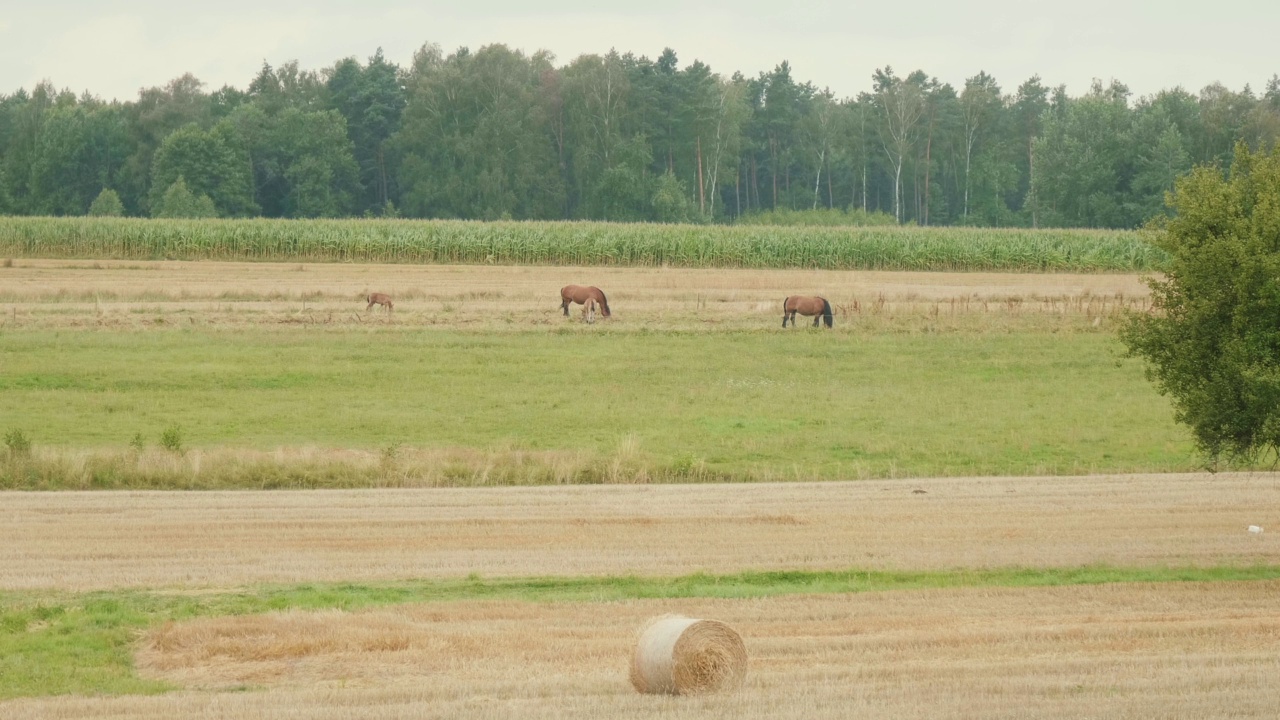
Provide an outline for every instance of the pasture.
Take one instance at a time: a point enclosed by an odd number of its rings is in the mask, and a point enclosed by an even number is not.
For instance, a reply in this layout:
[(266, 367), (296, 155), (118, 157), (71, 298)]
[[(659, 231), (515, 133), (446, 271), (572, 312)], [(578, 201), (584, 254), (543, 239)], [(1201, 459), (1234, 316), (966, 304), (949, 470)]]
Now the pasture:
[[(0, 431), (22, 430), (36, 447), (29, 461), (2, 469), (5, 488), (325, 487), (799, 479), (1196, 470), (1186, 433), (1111, 335), (1120, 310), (1143, 307), (1142, 285), (1132, 276), (958, 274), (640, 269), (520, 268), (23, 261), (5, 270), (1, 389), (23, 413), (4, 417)], [(559, 290), (565, 278), (589, 277), (609, 291), (614, 317), (591, 326), (561, 315)], [(781, 328), (782, 300), (795, 286), (824, 288), (836, 312), (834, 329)], [(395, 312), (365, 311), (370, 291), (386, 291), (396, 299)]]

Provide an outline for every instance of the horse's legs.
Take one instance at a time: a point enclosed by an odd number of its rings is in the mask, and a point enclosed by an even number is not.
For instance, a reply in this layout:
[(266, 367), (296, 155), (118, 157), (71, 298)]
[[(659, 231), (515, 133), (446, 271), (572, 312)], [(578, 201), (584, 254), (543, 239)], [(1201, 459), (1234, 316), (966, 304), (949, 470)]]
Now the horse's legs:
[(567, 298), (562, 298), (562, 308), (563, 314), (566, 318), (569, 315), (568, 310), (568, 306), (571, 301)]
[(821, 316), (822, 315), (815, 315), (814, 321), (813, 323), (813, 327), (819, 327)]

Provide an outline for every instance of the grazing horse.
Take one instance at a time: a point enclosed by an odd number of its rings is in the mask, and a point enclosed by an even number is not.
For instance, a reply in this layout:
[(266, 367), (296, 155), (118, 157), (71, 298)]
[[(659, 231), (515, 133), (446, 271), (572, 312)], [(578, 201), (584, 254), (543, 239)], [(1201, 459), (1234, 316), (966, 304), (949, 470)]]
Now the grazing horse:
[[(571, 302), (584, 305), (588, 299), (594, 300), (600, 309), (602, 317), (608, 318), (612, 315), (605, 295), (598, 287), (590, 286), (568, 285), (561, 289), (562, 306), (563, 314), (568, 317), (568, 307)], [(588, 309), (584, 306), (584, 312)]]
[(784, 308), (783, 325), (785, 329), (789, 318), (794, 328), (796, 313), (806, 316), (814, 316), (814, 327), (818, 327), (820, 319), (825, 322), (826, 328), (831, 328), (833, 324), (832, 310), (830, 304), (825, 298), (819, 297), (790, 296), (784, 299)]
[(584, 320), (589, 324), (593, 324), (597, 310), (597, 303), (594, 298), (589, 297), (584, 303), (583, 314)]
[(393, 305), (392, 298), (388, 295), (383, 293), (372, 293), (367, 296), (368, 305), (366, 311), (370, 310), (376, 305), (384, 306), (389, 313), (393, 310)]

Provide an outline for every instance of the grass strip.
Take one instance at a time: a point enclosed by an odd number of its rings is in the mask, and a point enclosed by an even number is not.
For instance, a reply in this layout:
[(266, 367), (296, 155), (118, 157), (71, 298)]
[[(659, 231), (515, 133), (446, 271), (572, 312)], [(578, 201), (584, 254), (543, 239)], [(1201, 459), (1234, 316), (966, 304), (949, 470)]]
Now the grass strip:
[(287, 610), (351, 610), (396, 604), (480, 600), (518, 600), (530, 602), (604, 602), (637, 599), (712, 598), (754, 598), (791, 594), (826, 594), (946, 588), (1070, 586), (1121, 583), (1257, 581), (1280, 579), (1280, 565), (1128, 568), (1103, 565), (1053, 569), (1020, 568), (937, 571), (771, 571), (716, 575), (701, 573), (667, 578), (630, 576), (513, 578), (489, 579), (473, 576), (463, 579), (361, 584), (348, 583), (263, 586), (234, 592), (190, 594), (167, 591), (129, 590), (76, 593), (53, 591), (0, 591), (0, 699), (67, 694), (154, 694), (174, 689), (171, 685), (139, 678), (133, 670), (131, 646), (141, 632), (160, 623), (206, 616), (244, 615)]

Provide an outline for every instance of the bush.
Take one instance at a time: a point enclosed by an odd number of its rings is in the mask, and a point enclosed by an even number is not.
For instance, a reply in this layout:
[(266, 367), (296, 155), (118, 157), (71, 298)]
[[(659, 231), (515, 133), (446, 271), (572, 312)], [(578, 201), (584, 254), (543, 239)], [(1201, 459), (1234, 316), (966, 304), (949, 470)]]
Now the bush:
[(120, 217), (124, 215), (124, 207), (117, 193), (113, 190), (108, 188), (104, 188), (91, 204), (88, 210), (87, 215), (97, 217)]
[(1176, 216), (1158, 219), (1149, 226), (1153, 243), (1171, 255), (1162, 277), (1151, 280), (1153, 313), (1131, 316), (1120, 333), (1131, 354), (1147, 360), (1147, 374), (1173, 402), (1177, 420), (1188, 425), (1211, 466), (1225, 456), (1229, 461), (1254, 461), (1262, 454), (1280, 450), (1280, 148), (1269, 154), (1251, 154), (1247, 146), (1239, 144), (1228, 178), (1215, 168), (1200, 167), (1178, 181), (1168, 201)]
[(209, 196), (204, 194), (196, 196), (189, 190), (183, 177), (179, 176), (164, 193), (159, 204), (153, 209), (152, 216), (159, 218), (210, 218), (217, 217), (217, 210)]
[(174, 425), (164, 430), (160, 437), (160, 445), (167, 450), (180, 454), (185, 453), (183, 434), (180, 426)]
[(5, 436), (5, 443), (8, 449), (9, 457), (13, 459), (30, 457), (32, 444), (30, 440), (21, 429), (12, 429)]

